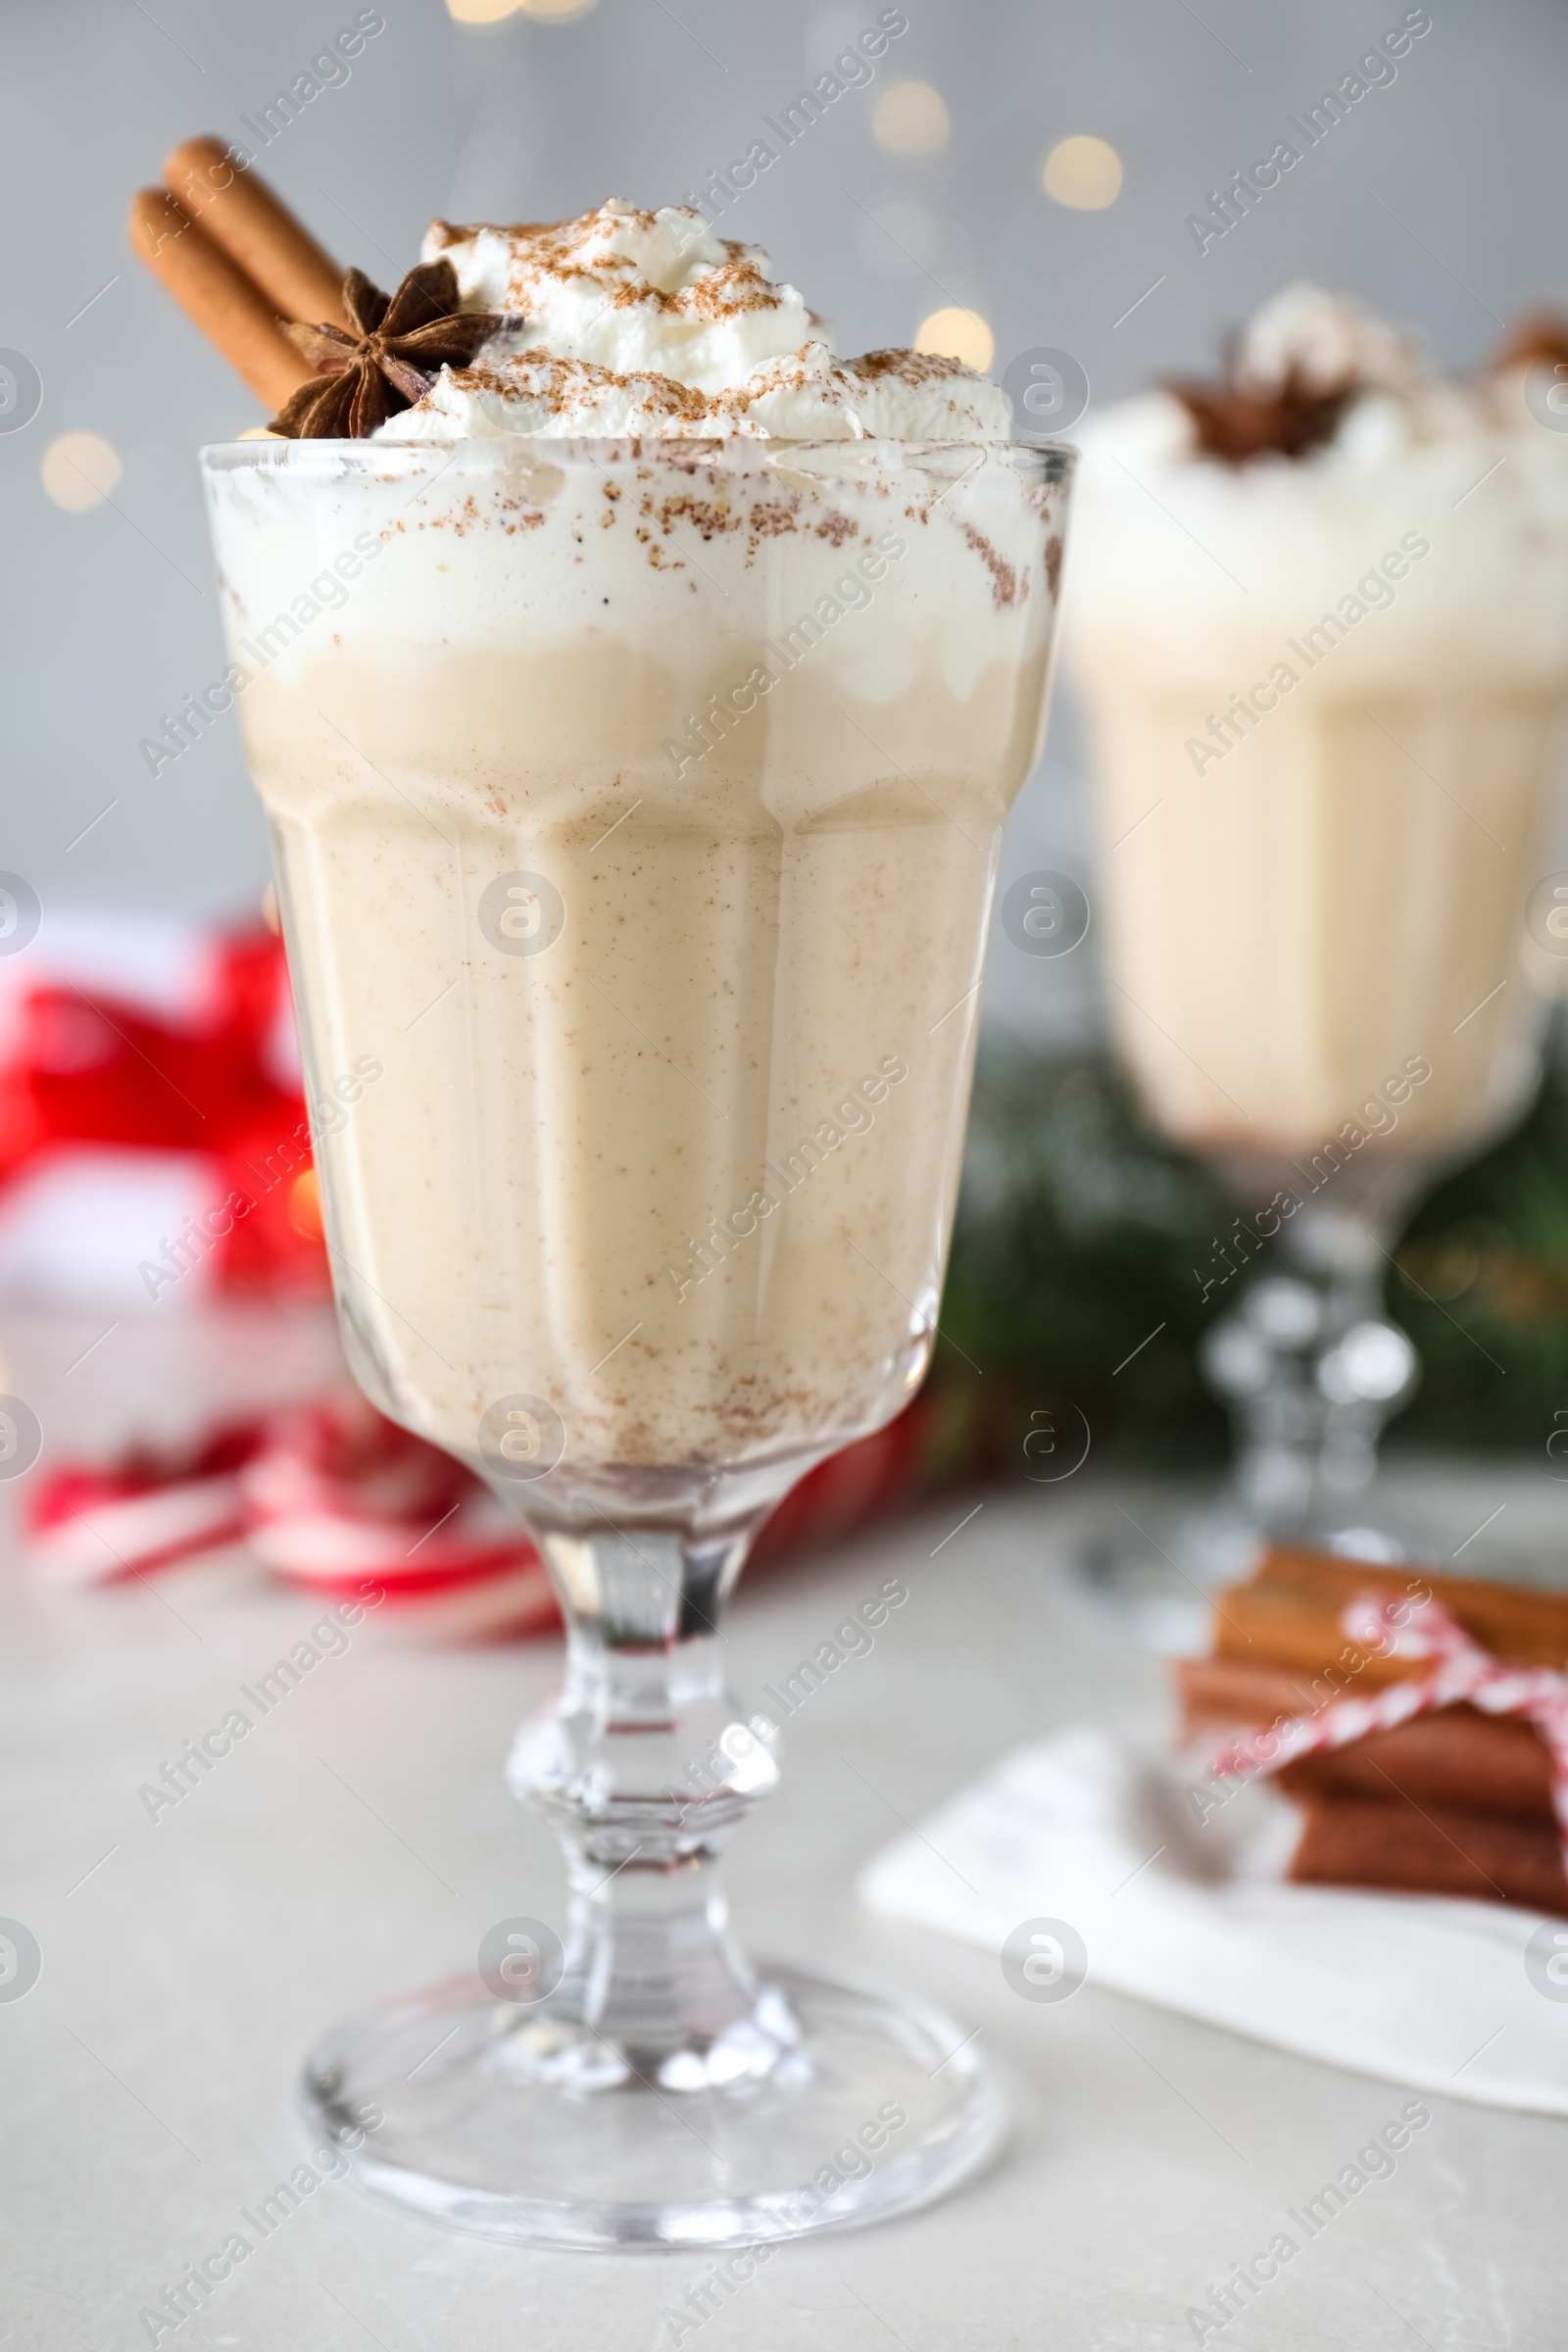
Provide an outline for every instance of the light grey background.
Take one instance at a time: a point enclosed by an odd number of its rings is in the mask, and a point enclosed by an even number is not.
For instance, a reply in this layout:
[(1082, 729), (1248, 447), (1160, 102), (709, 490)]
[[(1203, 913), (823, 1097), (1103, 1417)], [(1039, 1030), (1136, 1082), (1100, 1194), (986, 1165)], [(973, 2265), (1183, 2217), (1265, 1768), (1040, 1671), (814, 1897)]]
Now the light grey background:
[[(1352, 288), (1422, 328), (1446, 361), (1478, 359), (1523, 307), (1568, 292), (1568, 179), (1560, 167), (1568, 17), (1558, 0), (1432, 0), (1433, 29), (1238, 228), (1200, 257), (1183, 220), (1404, 15), (1403, 0), (1200, 0), (906, 1), (909, 22), (869, 87), (851, 92), (724, 217), (723, 232), (761, 240), (853, 352), (910, 338), (921, 316), (953, 300), (978, 308), (997, 331), (997, 364), (1042, 343), (1077, 354), (1101, 402), (1167, 368), (1202, 366), (1222, 334), (1291, 275)], [(221, 0), (5, 0), (0, 151), (7, 259), (0, 343), (27, 353), (45, 383), (41, 413), (0, 441), (0, 634), (6, 676), (0, 866), (26, 874), (49, 906), (93, 901), (248, 912), (266, 877), (266, 842), (231, 718), (152, 781), (137, 741), (222, 662), (193, 450), (261, 420), (259, 408), (126, 251), (124, 208), (175, 140), (205, 128), (230, 138), (357, 12), (358, 0), (278, 0), (264, 10)], [(674, 200), (738, 152), (853, 33), (876, 20), (882, 0), (604, 0), (575, 22), (456, 25), (440, 0), (380, 0), (387, 27), (266, 152), (261, 168), (339, 257), (389, 282), (413, 259), (427, 217), (561, 218), (617, 191), (645, 203)], [(1019, 805), (1004, 873), (1088, 860), (1077, 732), (1063, 697), (1047, 762)], [(1086, 1005), (1093, 952), (1058, 963), (999, 955), (987, 996), (993, 1014), (1054, 1022)], [(1057, 138), (1088, 130), (1111, 140), (1127, 168), (1122, 196), (1104, 213), (1068, 212), (1042, 193), (1041, 161)], [(50, 440), (73, 428), (102, 432), (125, 460), (112, 503), (72, 515), (44, 496), (38, 465)], [(952, 142), (934, 158), (897, 158), (875, 145), (870, 114), (881, 87), (907, 76), (934, 81), (952, 109)], [(898, 199), (898, 244), (868, 217)]]

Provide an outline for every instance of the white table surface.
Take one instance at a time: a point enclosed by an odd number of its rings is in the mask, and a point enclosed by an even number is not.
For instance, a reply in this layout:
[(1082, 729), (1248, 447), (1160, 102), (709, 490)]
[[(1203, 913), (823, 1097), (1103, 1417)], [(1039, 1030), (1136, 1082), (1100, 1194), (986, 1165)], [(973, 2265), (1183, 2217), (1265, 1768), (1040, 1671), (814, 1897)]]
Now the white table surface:
[[(316, 1672), (185, 1801), (151, 1825), (136, 1793), (318, 1614), (238, 1558), (98, 1592), (47, 1594), (23, 1578), (8, 1541), (0, 1583), (0, 1912), (29, 1926), (45, 1958), (33, 1991), (0, 2007), (0, 2344), (43, 2352), (125, 2352), (150, 2340), (137, 2315), (300, 2161), (291, 2098), (301, 2055), (321, 2028), (373, 1997), (468, 1966), (484, 1930), (503, 1916), (559, 1914), (563, 1875), (550, 1834), (503, 1793), (499, 1767), (514, 1726), (556, 1680), (557, 1643), (434, 1652), (379, 1624)], [(1300, 2060), (1089, 1986), (1057, 2006), (1013, 1996), (994, 1955), (867, 1916), (852, 1891), (861, 1862), (1011, 1745), (1071, 1721), (1164, 1708), (1163, 1669), (1122, 1647), (1066, 1588), (1062, 1555), (1075, 1526), (1122, 1492), (1085, 1474), (1059, 1491), (998, 1494), (932, 1559), (970, 1497), (743, 1589), (729, 1623), (734, 1682), (744, 1696), (791, 1666), (890, 1572), (909, 1581), (910, 1603), (791, 1721), (783, 1789), (735, 1845), (730, 1882), (741, 1929), (755, 1951), (896, 1978), (977, 2029), (1015, 2104), (1015, 2132), (1001, 2161), (963, 2193), (909, 2220), (784, 2250), (685, 2344), (833, 2352), (1172, 2348), (1198, 2340), (1187, 2314), (1397, 2111), (1408, 2091)], [(1562, 2124), (1438, 2099), (1432, 2126), (1231, 2325), (1203, 2338), (1248, 2352), (1557, 2349), (1568, 2339), (1562, 2221), (1568, 2136)], [(332, 2182), (300, 2207), (165, 2344), (298, 2352), (548, 2352), (670, 2344), (664, 2314), (709, 2266), (704, 2258), (550, 2256), (504, 2250), (402, 2218)], [(182, 1426), (197, 1399), (298, 1388), (330, 1354), (319, 1325), (124, 1325), (66, 1371), (106, 1321), (31, 1317), (7, 1325), (8, 1387), (32, 1401), (57, 1454), (136, 1428)], [(1454, 1483), (1458, 1508), (1511, 1500), (1516, 1528), (1563, 1498), (1524, 1470)]]

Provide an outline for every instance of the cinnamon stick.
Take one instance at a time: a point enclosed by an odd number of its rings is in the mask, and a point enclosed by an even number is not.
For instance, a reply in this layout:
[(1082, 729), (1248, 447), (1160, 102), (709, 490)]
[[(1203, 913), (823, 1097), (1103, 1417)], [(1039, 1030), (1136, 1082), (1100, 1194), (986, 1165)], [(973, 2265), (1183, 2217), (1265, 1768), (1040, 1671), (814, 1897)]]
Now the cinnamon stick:
[(140, 190), (132, 200), (128, 224), (131, 246), (190, 318), (270, 411), (279, 408), (311, 375), (310, 366), (282, 333), (274, 306), (213, 241), (166, 188)]
[[(1549, 1824), (1554, 1819), (1547, 1751), (1533, 1726), (1520, 1718), (1489, 1716), (1467, 1704), (1459, 1704), (1373, 1733), (1345, 1746), (1310, 1752), (1269, 1777), (1292, 1797), (1353, 1795), (1377, 1802), (1405, 1797), (1424, 1807), (1452, 1806)], [(1181, 1661), (1177, 1677), (1189, 1739), (1261, 1725), (1312, 1710), (1302, 1705), (1300, 1682), (1281, 1670), (1238, 1667), (1224, 1661)]]
[(213, 242), (284, 318), (349, 327), (351, 323), (342, 302), (343, 271), (254, 170), (239, 168), (222, 142), (208, 135), (183, 141), (165, 158), (164, 176), (168, 189)]
[(1403, 1798), (1425, 1812), (1449, 1808), (1544, 1826), (1557, 1841), (1548, 1752), (1532, 1725), (1515, 1718), (1490, 1718), (1464, 1705), (1421, 1716), (1345, 1746), (1300, 1757), (1274, 1775), (1277, 1784), (1291, 1798), (1332, 1800), (1349, 1796), (1369, 1802), (1395, 1802)]
[(1340, 1795), (1307, 1803), (1301, 1838), (1288, 1874), (1294, 1882), (1359, 1886), (1514, 1902), (1556, 1915), (1568, 1916), (1568, 1885), (1555, 1827), (1448, 1807), (1420, 1809), (1408, 1803), (1383, 1803)]
[[(1280, 1665), (1320, 1677), (1332, 1664), (1347, 1671), (1353, 1648), (1340, 1623), (1345, 1607), (1364, 1594), (1408, 1599), (1430, 1592), (1482, 1646), (1499, 1658), (1562, 1669), (1568, 1662), (1568, 1595), (1488, 1580), (1447, 1577), (1423, 1568), (1366, 1563), (1278, 1545), (1268, 1552), (1250, 1580), (1222, 1592), (1216, 1613), (1215, 1655), (1244, 1663)], [(1427, 1661), (1362, 1656), (1365, 1662), (1353, 1668), (1356, 1689), (1365, 1690), (1431, 1670)]]

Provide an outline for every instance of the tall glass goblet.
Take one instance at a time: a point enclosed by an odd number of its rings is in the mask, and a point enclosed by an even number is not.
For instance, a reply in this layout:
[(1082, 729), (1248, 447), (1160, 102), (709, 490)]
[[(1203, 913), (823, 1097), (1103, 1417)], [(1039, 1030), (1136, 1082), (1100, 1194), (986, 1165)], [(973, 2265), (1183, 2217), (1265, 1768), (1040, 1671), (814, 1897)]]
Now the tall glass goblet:
[[(1398, 1227), (1419, 1190), (1480, 1149), (1522, 1110), (1538, 1079), (1544, 1001), (1533, 985), (1526, 912), (1542, 865), (1568, 678), (1568, 530), (1538, 483), (1487, 484), (1466, 509), (1476, 459), (1467, 444), (1398, 480), (1330, 496), (1282, 460), (1249, 479), (1191, 465), (1206, 538), (1179, 558), (1195, 578), (1157, 620), (1122, 610), (1104, 575), (1078, 610), (1078, 672), (1092, 723), (1102, 856), (1102, 926), (1113, 1026), (1120, 1053), (1163, 1131), (1204, 1157), (1228, 1184), (1236, 1212), (1191, 1271), (1211, 1312), (1203, 1365), (1235, 1413), (1239, 1456), (1230, 1489), (1217, 1505), (1096, 1542), (1089, 1568), (1160, 1646), (1207, 1639), (1206, 1592), (1244, 1569), (1267, 1536), (1390, 1560), (1432, 1539), (1370, 1494), (1380, 1429), (1417, 1384), (1415, 1351), (1380, 1303)], [(1356, 543), (1390, 552), (1347, 596), (1332, 597), (1350, 515)], [(1225, 557), (1248, 577), (1199, 583)], [(1445, 516), (1400, 536), (1391, 516)], [(1324, 615), (1287, 633), (1279, 614)]]
[[(301, 443), (212, 449), (204, 462), (249, 761), (272, 822), (277, 886), (313, 1102), (368, 1053), (386, 1073), (316, 1146), (341, 1326), (354, 1372), (380, 1408), (470, 1464), (524, 1517), (549, 1564), (568, 1629), (564, 1688), (515, 1740), (510, 1785), (553, 1821), (568, 1860), (569, 1923), (503, 1922), (476, 1974), (377, 2010), (327, 2038), (308, 2068), (312, 2120), (341, 2135), (365, 2186), (462, 2229), (554, 2246), (739, 2245), (869, 2219), (925, 2201), (979, 2163), (997, 2132), (996, 2098), (961, 2032), (914, 2001), (747, 1960), (729, 1933), (718, 1859), (729, 1835), (777, 1779), (777, 1726), (726, 1690), (717, 1622), (757, 1526), (813, 1462), (891, 1418), (921, 1381), (933, 1344), (970, 1079), (980, 972), (1002, 823), (1041, 746), (1071, 454), (1048, 447), (484, 441), (449, 445)], [(368, 2101), (386, 2119), (370, 2138), (352, 2130)]]

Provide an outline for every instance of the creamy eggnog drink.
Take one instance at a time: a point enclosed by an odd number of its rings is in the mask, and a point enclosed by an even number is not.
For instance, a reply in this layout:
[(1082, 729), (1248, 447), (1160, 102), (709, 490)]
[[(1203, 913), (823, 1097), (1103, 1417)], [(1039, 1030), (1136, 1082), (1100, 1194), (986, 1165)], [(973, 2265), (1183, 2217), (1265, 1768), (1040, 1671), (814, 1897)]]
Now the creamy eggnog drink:
[(1087, 524), (1072, 639), (1095, 748), (1105, 965), (1119, 1048), (1165, 1131), (1212, 1160), (1239, 1211), (1190, 1269), (1208, 1323), (1203, 1367), (1238, 1414), (1237, 1472), (1217, 1510), (1172, 1516), (1147, 1544), (1108, 1535), (1089, 1563), (1158, 1643), (1201, 1642), (1200, 1589), (1243, 1572), (1262, 1531), (1373, 1558), (1424, 1552), (1455, 1536), (1403, 1523), (1367, 1500), (1380, 1426), (1419, 1377), (1409, 1339), (1380, 1313), (1381, 1287), (1411, 1194), (1444, 1158), (1464, 1154), (1522, 1106), (1534, 1080), (1543, 1008), (1526, 969), (1526, 902), (1541, 873), (1559, 722), (1568, 688), (1568, 444), (1532, 420), (1515, 384), (1440, 378), (1407, 338), (1347, 300), (1296, 286), (1268, 305), (1239, 338), (1223, 381), (1173, 384), (1113, 410), (1083, 434)]
[(800, 297), (690, 215), (611, 206), (560, 228), (433, 228), (425, 254), (454, 264), (463, 306), (517, 321), (365, 441), (253, 447), (214, 456), (208, 477), (250, 767), (269, 810), (315, 1094), (372, 1052), (389, 1073), (337, 1136), (318, 1137), (334, 1265), (358, 1372), (384, 1408), (457, 1453), (484, 1452), (497, 1400), (534, 1399), (496, 1425), (514, 1459), (625, 1465), (741, 1463), (836, 1444), (886, 1419), (919, 1379), (932, 1339), (972, 1060), (981, 959), (1001, 825), (1039, 749), (1062, 528), (1059, 467), (1007, 445), (1007, 398), (953, 362), (891, 352), (841, 365), (815, 339)]
[(1494, 386), (1440, 379), (1406, 339), (1348, 302), (1298, 287), (1269, 304), (1240, 339), (1228, 383), (1173, 386), (1126, 404), (1084, 432), (1084, 499), (1091, 514), (1076, 582), (1073, 647), (1096, 744), (1108, 967), (1118, 1040), (1162, 1126), (1193, 1147), (1250, 1164), (1300, 1161), (1307, 1174), (1329, 1148), (1365, 1170), (1463, 1151), (1517, 1107), (1529, 1084), (1538, 1009), (1519, 970), (1525, 899), (1540, 873), (1555, 738), (1568, 681), (1568, 444), (1500, 403)]
[(510, 1785), (553, 1821), (567, 1854), (570, 1917), (501, 1920), (480, 1943), (476, 1973), (354, 2021), (313, 2055), (306, 2103), (370, 2189), (460, 2227), (537, 2245), (743, 2247), (919, 2205), (975, 2167), (996, 2142), (1000, 2110), (970, 2034), (917, 2004), (784, 1967), (757, 1974), (729, 1936), (717, 1856), (733, 1828), (777, 1780), (778, 1723), (727, 1692), (715, 1620), (757, 1525), (813, 1460), (890, 1418), (919, 1383), (936, 1334), (1001, 827), (1041, 745), (1071, 453), (1009, 445), (1007, 396), (956, 363), (893, 350), (840, 362), (759, 252), (715, 239), (696, 213), (612, 205), (553, 227), (436, 227), (393, 298), (349, 272), (338, 325), (294, 323), (276, 366), (294, 385), (270, 441), (206, 454), (231, 662), (251, 767), (267, 807), (313, 1101), (336, 1096), (347, 1117), (316, 1142), (339, 1311), (355, 1372), (385, 1410), (473, 1465), (524, 1515), (549, 1563), (568, 1632), (565, 1685), (514, 1743)]

